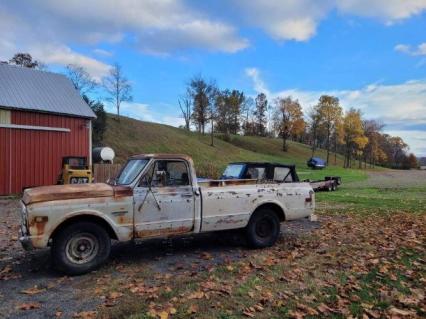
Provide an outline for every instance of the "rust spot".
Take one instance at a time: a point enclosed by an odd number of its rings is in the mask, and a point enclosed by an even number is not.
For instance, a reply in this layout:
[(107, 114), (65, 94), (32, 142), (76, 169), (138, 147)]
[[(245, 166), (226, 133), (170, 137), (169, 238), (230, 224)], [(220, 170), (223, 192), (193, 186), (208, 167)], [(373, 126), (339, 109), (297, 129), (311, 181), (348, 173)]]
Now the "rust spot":
[(85, 198), (108, 197), (113, 196), (114, 192), (111, 186), (104, 183), (95, 183), (93, 184), (72, 184), (62, 185), (42, 186), (34, 188), (26, 189), (24, 192), (22, 200), (27, 205), (32, 203), (56, 200), (63, 200), (70, 199)]
[(112, 189), (113, 187), (114, 196), (117, 197), (131, 196), (133, 195), (133, 191), (131, 187), (125, 186), (113, 186)]
[(117, 217), (117, 223), (120, 224), (133, 224), (133, 218), (130, 216), (122, 215)]
[(34, 234), (38, 236), (43, 235), (45, 232), (45, 227), (48, 221), (48, 217), (46, 216), (36, 216), (30, 221), (29, 226), (30, 230), (30, 234)]
[(183, 226), (176, 228), (157, 229), (136, 231), (135, 234), (135, 238), (146, 238), (151, 237), (170, 236), (177, 235), (186, 233), (190, 232), (194, 228), (190, 227)]

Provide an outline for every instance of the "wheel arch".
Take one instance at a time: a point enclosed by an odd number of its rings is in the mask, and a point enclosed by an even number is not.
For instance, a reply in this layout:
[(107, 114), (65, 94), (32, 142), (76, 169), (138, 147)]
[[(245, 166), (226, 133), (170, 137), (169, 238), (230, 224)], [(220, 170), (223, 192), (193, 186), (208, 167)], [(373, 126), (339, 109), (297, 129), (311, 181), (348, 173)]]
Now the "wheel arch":
[(286, 220), (286, 218), (285, 213), (283, 207), (280, 205), (274, 202), (265, 202), (267, 203), (263, 203), (256, 207), (251, 216), (252, 216), (258, 211), (262, 209), (269, 209), (275, 212), (275, 213), (278, 217), (281, 223), (282, 222)]
[(72, 224), (80, 222), (90, 222), (98, 224), (106, 230), (108, 234), (111, 239), (116, 239), (117, 241), (118, 237), (117, 234), (111, 225), (104, 219), (103, 218), (96, 215), (86, 214), (81, 214), (83, 215), (78, 215), (72, 216), (64, 220), (58, 225), (56, 227), (50, 235), (49, 240), (54, 238), (59, 231)]

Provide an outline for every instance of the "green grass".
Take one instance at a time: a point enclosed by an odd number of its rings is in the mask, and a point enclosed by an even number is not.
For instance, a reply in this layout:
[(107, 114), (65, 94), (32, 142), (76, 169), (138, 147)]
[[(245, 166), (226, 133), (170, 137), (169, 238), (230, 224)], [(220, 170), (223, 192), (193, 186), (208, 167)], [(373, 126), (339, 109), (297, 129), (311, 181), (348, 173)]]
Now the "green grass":
[[(122, 163), (128, 156), (140, 153), (152, 153), (156, 152), (173, 153), (181, 153), (189, 155), (193, 158), (199, 176), (218, 177), (229, 162), (238, 161), (265, 161), (292, 164), (296, 164), (300, 179), (320, 179), (328, 175), (341, 175), (344, 181), (355, 181), (365, 179), (365, 173), (357, 169), (342, 169), (342, 156), (337, 155), (337, 166), (331, 165), (323, 170), (311, 170), (306, 167), (306, 161), (312, 155), (309, 146), (299, 143), (288, 141), (289, 149), (286, 153), (281, 150), (281, 139), (239, 136), (231, 136), (230, 141), (225, 141), (219, 136), (214, 139), (214, 147), (210, 146), (210, 135), (203, 136), (194, 132), (188, 132), (182, 129), (160, 124), (140, 121), (124, 117), (119, 121), (115, 120), (111, 115), (107, 117), (107, 130), (104, 137), (104, 143), (114, 149), (117, 157), (115, 162)], [(326, 151), (318, 150), (315, 155), (326, 159)], [(334, 154), (332, 154), (330, 162), (334, 164)]]
[(414, 188), (410, 187), (404, 188), (389, 188), (369, 187), (347, 188), (343, 187), (335, 192), (318, 192), (316, 198), (318, 202), (333, 204), (341, 204), (349, 210), (368, 213), (372, 211), (378, 212), (395, 211), (418, 212), (424, 212), (426, 205), (426, 187), (420, 187)]

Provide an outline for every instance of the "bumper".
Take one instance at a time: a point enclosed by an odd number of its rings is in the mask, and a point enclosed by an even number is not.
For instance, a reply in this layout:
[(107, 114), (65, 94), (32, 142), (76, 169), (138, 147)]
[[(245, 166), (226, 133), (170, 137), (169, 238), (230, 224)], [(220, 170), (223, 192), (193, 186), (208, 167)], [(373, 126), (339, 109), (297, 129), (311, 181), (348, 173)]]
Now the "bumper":
[(28, 251), (31, 250), (35, 249), (34, 248), (32, 244), (31, 238), (32, 237), (28, 236), (28, 232), (26, 231), (26, 227), (23, 225), (21, 225), (21, 227), (19, 231), (19, 240), (23, 248)]
[(28, 251), (33, 250), (34, 248), (32, 244), (31, 240), (29, 236), (21, 236), (20, 235), (19, 240), (23, 248)]

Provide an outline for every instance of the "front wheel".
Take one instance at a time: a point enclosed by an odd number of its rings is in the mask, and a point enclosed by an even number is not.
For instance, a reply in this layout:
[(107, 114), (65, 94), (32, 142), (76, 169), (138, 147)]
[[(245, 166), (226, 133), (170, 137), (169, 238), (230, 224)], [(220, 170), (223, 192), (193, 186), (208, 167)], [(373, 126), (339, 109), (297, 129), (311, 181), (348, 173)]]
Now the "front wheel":
[(255, 212), (251, 218), (247, 227), (246, 228), (246, 234), (248, 242), (251, 247), (258, 248), (268, 247), (273, 245), (277, 240), (279, 236), (280, 230), (280, 222), (278, 217), (275, 212), (269, 209), (260, 209), (259, 211)]
[(89, 272), (95, 269), (105, 262), (109, 256), (111, 247), (111, 241), (109, 236), (105, 229), (96, 223), (88, 222), (78, 222), (67, 226), (59, 231), (59, 233), (53, 238), (52, 253), (53, 263), (57, 269), (69, 275), (78, 275)]

